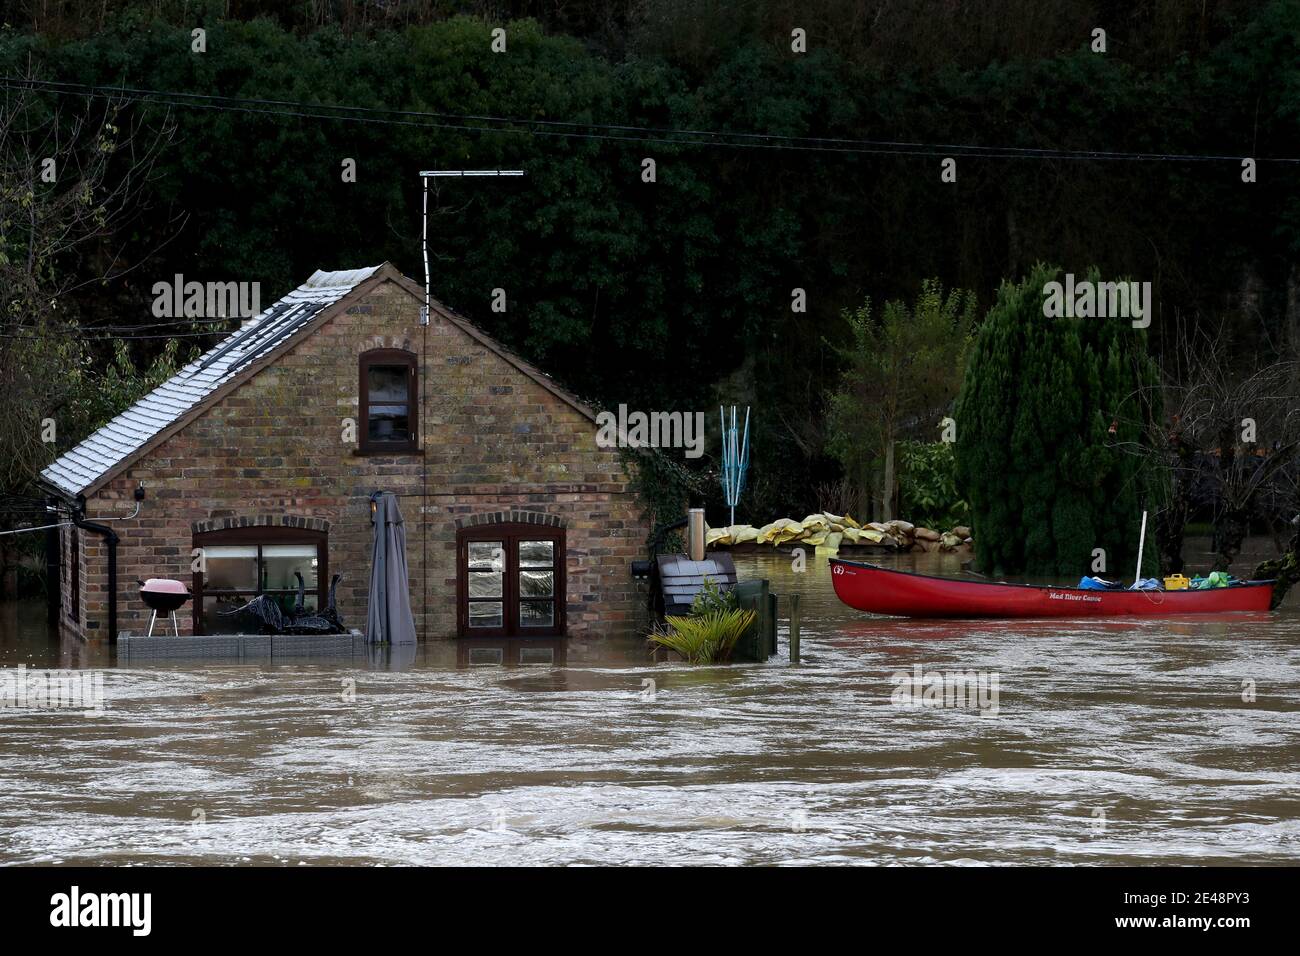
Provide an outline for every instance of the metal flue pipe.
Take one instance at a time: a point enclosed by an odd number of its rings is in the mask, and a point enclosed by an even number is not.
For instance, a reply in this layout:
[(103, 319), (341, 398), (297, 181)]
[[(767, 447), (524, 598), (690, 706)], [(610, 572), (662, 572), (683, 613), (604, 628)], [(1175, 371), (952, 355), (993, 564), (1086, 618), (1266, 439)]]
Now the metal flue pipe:
[(703, 508), (690, 508), (688, 512), (688, 554), (691, 561), (703, 561), (705, 557), (705, 516)]

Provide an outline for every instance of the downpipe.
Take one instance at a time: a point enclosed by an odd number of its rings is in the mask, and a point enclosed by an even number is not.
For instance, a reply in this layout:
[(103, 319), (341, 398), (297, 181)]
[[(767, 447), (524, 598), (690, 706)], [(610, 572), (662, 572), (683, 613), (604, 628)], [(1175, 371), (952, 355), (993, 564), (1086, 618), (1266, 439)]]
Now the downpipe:
[[(72, 512), (72, 521), (75, 526), (103, 537), (108, 545), (108, 636), (109, 644), (116, 644), (118, 635), (117, 547), (120, 541), (118, 534), (106, 524), (85, 520), (85, 496), (78, 496)], [(144, 483), (140, 482), (134, 493), (135, 506), (131, 514), (122, 517), (105, 519), (109, 521), (131, 520), (139, 514), (145, 495)]]

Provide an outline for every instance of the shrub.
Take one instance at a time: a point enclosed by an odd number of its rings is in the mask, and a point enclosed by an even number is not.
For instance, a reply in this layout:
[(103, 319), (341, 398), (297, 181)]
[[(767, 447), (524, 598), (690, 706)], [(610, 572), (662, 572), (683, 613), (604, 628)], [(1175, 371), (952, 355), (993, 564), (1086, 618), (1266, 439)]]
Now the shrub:
[(706, 577), (701, 589), (696, 595), (692, 603), (691, 616), (700, 616), (734, 609), (738, 607), (738, 599), (734, 589), (723, 590), (711, 579)]
[(689, 663), (714, 663), (728, 661), (739, 638), (754, 624), (757, 614), (751, 610), (733, 608), (729, 610), (718, 610), (700, 615), (666, 617), (667, 629), (654, 631), (649, 638), (651, 643), (673, 650)]
[(952, 443), (907, 441), (900, 443), (900, 514), (909, 521), (929, 528), (945, 530), (968, 522), (970, 514), (969, 504), (961, 497), (956, 480), (956, 460)]

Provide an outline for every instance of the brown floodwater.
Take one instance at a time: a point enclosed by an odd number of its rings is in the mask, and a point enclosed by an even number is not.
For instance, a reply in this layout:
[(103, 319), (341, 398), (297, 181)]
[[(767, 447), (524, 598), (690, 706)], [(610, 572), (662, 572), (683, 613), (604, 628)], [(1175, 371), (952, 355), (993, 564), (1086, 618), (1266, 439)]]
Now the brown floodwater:
[[(783, 603), (779, 656), (764, 664), (700, 667), (650, 662), (640, 641), (425, 644), (406, 656), (235, 664), (205, 661), (119, 664), (110, 653), (50, 641), (39, 601), (0, 605), (0, 665), (86, 669), (102, 673), (106, 702), (99, 717), (72, 710), (0, 708), (0, 863), (11, 864), (885, 864), (1293, 864), (1300, 859), (1300, 612), (1138, 621), (916, 622), (868, 617), (836, 602), (823, 556), (796, 574), (787, 555), (738, 557), (742, 576), (765, 576), (782, 596), (801, 594), (803, 662), (790, 665)], [(986, 692), (981, 706), (918, 707), (897, 702), (899, 676), (974, 671)], [(897, 559), (904, 566), (960, 575), (959, 561), (938, 555)]]

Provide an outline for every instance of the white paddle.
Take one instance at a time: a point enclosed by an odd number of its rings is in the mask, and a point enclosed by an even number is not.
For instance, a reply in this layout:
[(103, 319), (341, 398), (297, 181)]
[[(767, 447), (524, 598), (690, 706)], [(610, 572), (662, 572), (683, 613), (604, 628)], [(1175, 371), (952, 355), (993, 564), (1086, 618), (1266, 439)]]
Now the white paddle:
[(1136, 588), (1141, 581), (1141, 573), (1144, 545), (1147, 522), (1147, 511), (1144, 510), (1142, 518), (1137, 565), (1134, 587)]

